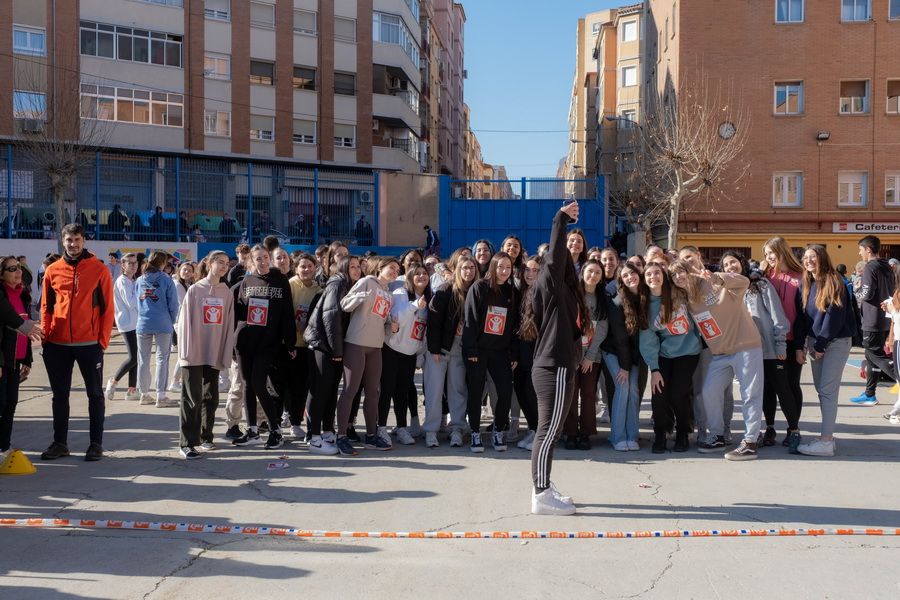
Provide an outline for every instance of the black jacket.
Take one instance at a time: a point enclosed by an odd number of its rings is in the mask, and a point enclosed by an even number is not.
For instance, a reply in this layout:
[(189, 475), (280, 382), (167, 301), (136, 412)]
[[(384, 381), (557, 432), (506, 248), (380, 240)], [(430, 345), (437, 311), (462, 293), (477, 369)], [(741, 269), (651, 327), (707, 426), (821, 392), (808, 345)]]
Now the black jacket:
[(336, 357), (343, 357), (344, 336), (349, 322), (349, 315), (342, 310), (340, 304), (341, 299), (346, 295), (351, 287), (350, 282), (342, 274), (336, 274), (328, 280), (323, 291), (315, 296), (311, 304), (308, 324), (304, 334), (304, 339), (311, 349)]
[(629, 336), (626, 329), (624, 313), (620, 302), (613, 298), (609, 294), (605, 294), (607, 303), (607, 313), (609, 328), (607, 336), (600, 346), (603, 351), (614, 354), (617, 358), (620, 368), (629, 372), (633, 368), (635, 355), (632, 351), (636, 348), (637, 336)]
[(862, 284), (855, 294), (861, 311), (862, 331), (888, 331), (890, 327), (890, 322), (886, 317), (880, 306), (882, 302), (893, 294), (895, 286), (894, 282), (895, 278), (894, 272), (886, 259), (875, 259), (866, 262), (862, 277)]
[(533, 363), (535, 367), (564, 367), (573, 370), (581, 360), (583, 355), (581, 343), (582, 329), (577, 325), (578, 305), (575, 290), (577, 279), (574, 265), (566, 246), (566, 227), (570, 220), (567, 214), (558, 210), (553, 220), (549, 247), (535, 283), (533, 306), (535, 322), (538, 332)]
[[(517, 334), (520, 318), (520, 310), (517, 291), (509, 280), (495, 292), (487, 280), (479, 279), (472, 284), (467, 293), (464, 312), (465, 320), (462, 335), (462, 353), (465, 358), (479, 357), (481, 350), (508, 350), (511, 362), (518, 359), (518, 338)], [(492, 334), (487, 331), (496, 325), (502, 331), (498, 334)], [(493, 314), (487, 314), (493, 309)]]
[(435, 292), (429, 304), (426, 326), (426, 339), (429, 354), (441, 354), (451, 349), (459, 322), (459, 308), (453, 294), (452, 287), (448, 282), (439, 287)]
[[(0, 282), (0, 325), (0, 336), (2, 340), (0, 344), (0, 367), (13, 365), (15, 361), (15, 353), (17, 338), (20, 333), (18, 329), (25, 321), (15, 310), (9, 300), (5, 286)], [(20, 363), (30, 366), (33, 362), (32, 351), (32, 343), (29, 338), (25, 357)]]
[[(286, 277), (276, 269), (271, 269), (265, 276), (248, 272), (238, 285), (232, 288), (235, 300), (236, 348), (241, 352), (277, 352), (282, 345), (293, 349), (296, 344), (296, 330), (291, 289)], [(254, 309), (251, 305), (254, 299), (260, 301), (265, 307), (264, 322), (262, 326), (252, 324), (254, 319)]]

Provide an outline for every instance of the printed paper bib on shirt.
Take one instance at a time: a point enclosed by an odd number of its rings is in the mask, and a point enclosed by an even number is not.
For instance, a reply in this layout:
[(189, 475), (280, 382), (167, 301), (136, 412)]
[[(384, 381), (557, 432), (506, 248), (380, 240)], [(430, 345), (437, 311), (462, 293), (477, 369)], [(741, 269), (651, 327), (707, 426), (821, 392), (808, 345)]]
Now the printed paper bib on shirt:
[(266, 326), (268, 321), (269, 301), (268, 299), (255, 298), (250, 298), (249, 301), (247, 316), (247, 321), (248, 325), (259, 326)]
[(499, 307), (489, 306), (485, 320), (484, 333), (488, 334), (501, 336), (504, 334), (507, 317), (507, 308), (503, 307)]
[(426, 325), (425, 321), (416, 320), (413, 325), (410, 335), (410, 339), (418, 341), (423, 341), (425, 333)]
[(709, 340), (716, 338), (722, 335), (722, 332), (716, 320), (709, 311), (705, 311), (694, 315), (694, 319), (704, 339)]
[(223, 299), (219, 298), (209, 297), (203, 299), (202, 303), (203, 323), (210, 325), (223, 325), (224, 305)]
[(378, 289), (372, 308), (372, 313), (383, 319), (387, 319), (391, 308), (391, 299), (382, 291)]
[(298, 326), (305, 326), (308, 320), (309, 306), (307, 305), (299, 305), (295, 312), (295, 321)]
[[(688, 333), (690, 326), (686, 311), (683, 307), (679, 307), (675, 312), (671, 321), (665, 325), (665, 329), (668, 331), (670, 335), (684, 335)], [(656, 321), (655, 327), (659, 329), (661, 326), (659, 315), (658, 314)]]

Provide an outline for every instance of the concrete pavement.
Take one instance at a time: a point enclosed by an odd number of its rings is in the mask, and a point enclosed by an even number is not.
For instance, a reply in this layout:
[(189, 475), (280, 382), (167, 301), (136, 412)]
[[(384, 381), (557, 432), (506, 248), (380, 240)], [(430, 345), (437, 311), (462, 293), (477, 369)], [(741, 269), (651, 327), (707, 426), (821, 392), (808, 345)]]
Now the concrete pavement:
[[(223, 407), (217, 427), (219, 448), (197, 461), (186, 462), (177, 455), (178, 411), (117, 400), (107, 406), (105, 459), (94, 464), (82, 461), (87, 444), (87, 409), (79, 375), (74, 378), (70, 458), (44, 463), (38, 457), (51, 439), (50, 398), (44, 366), (38, 356), (32, 378), (23, 385), (12, 441), (37, 464), (36, 475), (0, 477), (0, 516), (84, 518), (251, 525), (362, 531), (431, 530), (629, 530), (809, 527), (900, 527), (900, 443), (900, 429), (881, 418), (888, 400), (886, 385), (879, 390), (882, 406), (856, 408), (847, 401), (864, 387), (854, 368), (847, 367), (838, 416), (838, 455), (830, 459), (790, 456), (782, 445), (763, 449), (759, 461), (731, 464), (715, 454), (652, 455), (649, 450), (649, 402), (643, 402), (641, 452), (617, 453), (609, 447), (605, 425), (590, 452), (557, 450), (553, 479), (579, 505), (576, 517), (530, 516), (530, 454), (517, 449), (475, 456), (464, 449), (451, 449), (442, 436), (440, 449), (395, 446), (392, 452), (361, 451), (359, 458), (313, 456), (295, 442), (279, 450), (235, 449), (224, 439)], [(900, 593), (898, 537), (740, 538), (608, 540), (417, 540), (365, 539), (317, 540), (260, 538), (250, 536), (132, 531), (0, 529), (0, 598), (162, 598), (345, 594), (368, 598), (397, 597), (455, 598), (467, 594), (530, 598), (575, 594), (593, 598), (706, 598), (788, 594), (792, 598), (896, 598)], [(803, 434), (815, 433), (819, 415), (808, 367), (804, 374)], [(114, 340), (104, 370), (109, 374), (124, 356), (121, 340)], [(266, 464), (287, 455), (288, 469), (269, 471)], [(785, 424), (779, 414), (779, 443)], [(742, 427), (737, 410), (734, 429)]]

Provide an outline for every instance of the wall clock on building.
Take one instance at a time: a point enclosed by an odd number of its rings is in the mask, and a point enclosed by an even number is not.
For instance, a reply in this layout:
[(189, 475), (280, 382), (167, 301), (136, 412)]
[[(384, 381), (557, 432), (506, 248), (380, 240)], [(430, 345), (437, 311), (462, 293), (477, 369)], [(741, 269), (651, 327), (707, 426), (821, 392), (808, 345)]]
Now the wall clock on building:
[(730, 139), (736, 134), (736, 127), (732, 122), (726, 121), (721, 123), (718, 129), (718, 135), (723, 139)]

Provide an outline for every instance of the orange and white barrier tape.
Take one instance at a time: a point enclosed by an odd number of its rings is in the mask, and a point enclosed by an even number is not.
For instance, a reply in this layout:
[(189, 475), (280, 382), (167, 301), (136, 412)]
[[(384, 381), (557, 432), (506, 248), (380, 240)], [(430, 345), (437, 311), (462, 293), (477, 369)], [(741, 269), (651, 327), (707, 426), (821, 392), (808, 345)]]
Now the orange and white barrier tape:
[(810, 528), (754, 529), (623, 531), (479, 531), (453, 532), (444, 531), (374, 532), (314, 530), (291, 528), (262, 527), (229, 525), (77, 519), (0, 519), (0, 527), (65, 528), (109, 529), (224, 534), (308, 538), (371, 538), (394, 539), (603, 539), (745, 537), (806, 537), (829, 536), (900, 536), (900, 528)]

